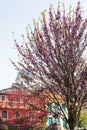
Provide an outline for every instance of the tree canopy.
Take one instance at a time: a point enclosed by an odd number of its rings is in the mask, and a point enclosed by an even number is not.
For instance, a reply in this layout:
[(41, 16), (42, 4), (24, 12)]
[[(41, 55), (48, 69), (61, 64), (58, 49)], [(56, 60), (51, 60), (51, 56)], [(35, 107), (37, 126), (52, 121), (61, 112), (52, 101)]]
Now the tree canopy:
[[(51, 6), (50, 5), (49, 10), (48, 17), (46, 17), (45, 12), (42, 12), (42, 15), (39, 22), (34, 21), (34, 30), (27, 26), (27, 38), (24, 38), (26, 37), (22, 35), (23, 39), (23, 44), (20, 45), (14, 38), (14, 41), (20, 56), (20, 58), (17, 65), (13, 62), (12, 62), (18, 70), (23, 70), (23, 73), (21, 73), (21, 76), (26, 80), (24, 81), (29, 82), (29, 87), (33, 87), (40, 88), (43, 90), (49, 91), (52, 95), (54, 100), (54, 102), (58, 104), (61, 112), (60, 116), (65, 118), (66, 121), (69, 126), (70, 130), (74, 129), (77, 123), (77, 121), (80, 115), (81, 108), (86, 104), (87, 100), (87, 84), (86, 80), (87, 76), (87, 71), (86, 62), (83, 57), (84, 50), (86, 49), (87, 43), (87, 33), (86, 35), (87, 20), (83, 16), (82, 8), (81, 7), (80, 2), (78, 2), (76, 8), (74, 9), (70, 8), (68, 13), (65, 9), (65, 6), (61, 11), (61, 7), (59, 3), (56, 10)], [(60, 95), (61, 99), (61, 102), (64, 102), (66, 106), (67, 110), (67, 115), (61, 108), (61, 104), (59, 100), (56, 96), (56, 95)], [(52, 99), (51, 95), (50, 97), (50, 101)], [(59, 112), (55, 114), (59, 114)]]

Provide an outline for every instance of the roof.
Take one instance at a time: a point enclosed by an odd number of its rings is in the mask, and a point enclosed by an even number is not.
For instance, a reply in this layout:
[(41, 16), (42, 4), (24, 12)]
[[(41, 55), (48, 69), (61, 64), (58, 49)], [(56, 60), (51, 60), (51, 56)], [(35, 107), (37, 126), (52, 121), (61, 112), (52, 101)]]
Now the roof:
[(27, 91), (27, 95), (31, 95), (31, 92), (27, 90), (30, 90), (29, 89), (23, 85), (18, 83), (13, 83), (12, 86), (6, 89), (4, 89), (0, 90), (0, 94), (11, 94), (12, 90), (14, 89), (20, 91), (18, 90), (22, 91), (20, 90), (25, 90), (25, 93)]

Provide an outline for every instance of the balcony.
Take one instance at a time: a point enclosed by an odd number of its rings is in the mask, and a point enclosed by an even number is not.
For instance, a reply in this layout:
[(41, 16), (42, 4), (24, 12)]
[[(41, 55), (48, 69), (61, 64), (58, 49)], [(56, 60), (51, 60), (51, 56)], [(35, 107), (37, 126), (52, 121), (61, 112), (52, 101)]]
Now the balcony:
[(0, 102), (0, 109), (6, 108), (11, 109), (28, 109), (29, 108), (28, 104), (26, 104), (22, 102), (9, 101), (3, 101), (5, 102)]

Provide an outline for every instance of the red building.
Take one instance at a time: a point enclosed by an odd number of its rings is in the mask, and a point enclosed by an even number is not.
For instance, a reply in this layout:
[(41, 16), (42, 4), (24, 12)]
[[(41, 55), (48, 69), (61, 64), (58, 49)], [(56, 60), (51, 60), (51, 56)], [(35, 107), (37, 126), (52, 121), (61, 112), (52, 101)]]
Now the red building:
[[(36, 123), (36, 118), (37, 120), (38, 118), (37, 122), (38, 120), (40, 123), (40, 118), (44, 117), (45, 115), (46, 117), (46, 113), (45, 108), (43, 104), (43, 102), (45, 99), (40, 97), (39, 99), (39, 97), (35, 95), (31, 95), (31, 93), (28, 89), (17, 83), (16, 83), (12, 85), (12, 87), (0, 91), (0, 118), (7, 122), (12, 123), (23, 123), (21, 124), (25, 123), (32, 124)], [(23, 122), (23, 118), (24, 120), (26, 122)], [(42, 109), (37, 109), (40, 108)]]

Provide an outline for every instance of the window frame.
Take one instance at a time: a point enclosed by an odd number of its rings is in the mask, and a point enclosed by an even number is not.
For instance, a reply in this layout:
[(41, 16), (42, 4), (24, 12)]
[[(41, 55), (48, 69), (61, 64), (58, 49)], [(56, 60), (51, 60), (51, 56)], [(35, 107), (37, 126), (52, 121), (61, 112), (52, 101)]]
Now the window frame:
[(1, 101), (6, 101), (6, 96), (5, 95), (1, 95)]
[[(5, 118), (6, 120), (7, 116), (7, 111), (6, 110), (2, 110), (2, 118)], [(5, 113), (4, 114), (4, 112), (5, 112)]]

